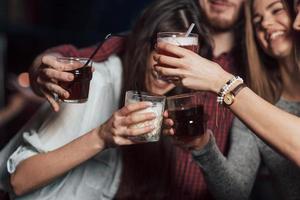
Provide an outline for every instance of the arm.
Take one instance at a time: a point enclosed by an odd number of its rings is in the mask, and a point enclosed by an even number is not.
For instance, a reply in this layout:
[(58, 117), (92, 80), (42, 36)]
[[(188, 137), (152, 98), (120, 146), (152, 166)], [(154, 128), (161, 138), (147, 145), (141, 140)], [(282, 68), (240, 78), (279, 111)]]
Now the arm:
[[(22, 195), (47, 184), (56, 178), (67, 172), (100, 152), (106, 147), (113, 147), (121, 145), (127, 145), (134, 144), (134, 142), (128, 139), (128, 136), (133, 136), (147, 133), (153, 130), (154, 128), (151, 121), (155, 118), (155, 114), (151, 113), (135, 113), (138, 111), (146, 108), (150, 106), (148, 102), (140, 102), (138, 103), (129, 105), (124, 107), (118, 111), (116, 111), (110, 119), (99, 127), (78, 138), (58, 149), (45, 153), (38, 154), (30, 157), (22, 161), (17, 167), (15, 172), (11, 176), (11, 184), (14, 190), (17, 195)], [(149, 121), (149, 126), (141, 128), (130, 128), (134, 124), (151, 120)]]
[[(235, 99), (235, 101), (229, 108), (246, 124), (261, 138), (299, 166), (300, 166), (300, 137), (299, 133), (300, 127), (300, 121), (299, 117), (293, 115), (285, 112), (267, 102), (248, 88), (245, 88), (239, 92)], [(223, 70), (219, 65), (208, 60), (190, 51), (168, 44), (159, 44), (158, 48), (171, 52), (179, 57), (179, 58), (170, 57), (162, 55), (157, 55), (154, 57), (160, 65), (168, 65), (176, 68), (157, 67), (158, 72), (164, 75), (180, 76), (182, 79), (182, 84), (189, 88), (197, 90), (204, 90), (218, 93), (223, 84), (233, 76), (233, 75)]]
[(254, 138), (251, 134), (247, 134), (247, 128), (240, 123), (236, 123), (233, 127), (230, 139), (231, 139), (230, 149), (227, 158), (222, 155), (217, 146), (214, 138), (212, 134), (210, 140), (203, 149), (192, 151), (193, 156), (196, 161), (201, 167), (203, 169), (205, 178), (209, 189), (216, 199), (240, 200), (249, 199), (260, 161), (259, 151)]
[[(95, 48), (95, 46), (79, 49), (72, 45), (63, 45), (49, 49), (36, 57), (33, 62), (29, 69), (30, 81), (31, 87), (36, 94), (46, 98), (52, 107), (54, 111), (59, 111), (59, 104), (55, 100), (53, 96), (53, 92), (59, 95), (58, 96), (67, 98), (70, 94), (56, 83), (59, 81), (72, 81), (74, 77), (71, 73), (63, 72), (78, 68), (78, 66), (67, 66), (56, 62), (56, 58), (61, 56), (68, 57), (90, 57)], [(106, 40), (95, 56), (93, 60), (99, 62), (103, 61), (108, 58), (111, 54), (118, 53), (122, 51), (125, 41), (123, 37), (112, 36)]]

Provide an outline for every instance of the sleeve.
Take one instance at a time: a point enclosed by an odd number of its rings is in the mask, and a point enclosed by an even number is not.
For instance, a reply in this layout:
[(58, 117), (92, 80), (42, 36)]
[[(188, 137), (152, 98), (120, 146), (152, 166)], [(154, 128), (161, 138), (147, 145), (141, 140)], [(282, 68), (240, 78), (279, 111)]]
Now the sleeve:
[[(93, 60), (97, 62), (101, 62), (107, 59), (110, 55), (119, 53), (123, 50), (125, 42), (125, 38), (120, 36), (111, 36), (105, 41), (104, 41), (102, 46), (98, 51), (94, 57)], [(48, 49), (46, 52), (56, 52), (66, 57), (90, 57), (92, 53), (93, 53), (97, 46), (98, 45), (88, 46), (90, 47), (80, 48), (80, 49), (74, 46), (69, 44), (64, 44), (66, 45), (62, 45)]]
[(230, 149), (227, 158), (222, 155), (216, 144), (214, 137), (211, 134), (211, 138), (208, 144), (201, 151), (192, 151), (193, 157), (203, 170), (206, 181), (207, 181), (208, 187), (216, 199), (229, 200), (245, 200), (249, 198), (256, 176), (257, 171), (260, 163), (260, 153), (254, 137), (246, 127), (239, 121), (235, 119), (231, 132), (230, 141)]
[(90, 87), (89, 97), (86, 103), (78, 104), (69, 104), (65, 103), (61, 104), (61, 108), (58, 113), (52, 112), (46, 117), (43, 119), (43, 123), (39, 126), (22, 133), (23, 143), (9, 158), (7, 162), (7, 169), (9, 173), (14, 173), (18, 165), (24, 160), (39, 153), (45, 153), (52, 151), (65, 145), (103, 123), (107, 120), (118, 107), (119, 96), (115, 97), (117, 92), (114, 90), (120, 91), (120, 87), (122, 70), (120, 59), (112, 55), (107, 62), (97, 63), (96, 70), (93, 75)]
[(51, 109), (48, 103), (44, 103), (35, 114), (22, 128), (5, 146), (0, 152), (0, 189), (7, 191), (9, 187), (9, 174), (7, 169), (13, 169), (13, 167), (6, 164), (5, 164), (9, 158), (13, 153), (17, 149), (21, 147), (18, 147), (22, 144), (23, 140), (23, 133), (29, 131), (30, 129), (34, 129), (39, 127), (43, 122), (43, 118), (44, 119), (48, 116), (51, 111)]

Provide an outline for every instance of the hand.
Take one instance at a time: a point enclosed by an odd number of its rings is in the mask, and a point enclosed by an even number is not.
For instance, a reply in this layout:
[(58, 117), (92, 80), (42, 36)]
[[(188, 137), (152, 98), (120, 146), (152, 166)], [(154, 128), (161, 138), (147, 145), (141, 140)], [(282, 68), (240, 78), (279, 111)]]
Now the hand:
[[(139, 102), (132, 104), (128, 105), (115, 112), (112, 116), (107, 122), (100, 126), (98, 133), (100, 137), (104, 142), (106, 147), (112, 147), (122, 145), (127, 145), (139, 143), (132, 140), (130, 140), (130, 136), (136, 136), (145, 134), (150, 132), (155, 129), (153, 121), (156, 117), (156, 114), (152, 112), (144, 113), (136, 112), (152, 106), (151, 102)], [(148, 124), (143, 127), (135, 126), (140, 123)]]
[(42, 96), (45, 97), (52, 107), (54, 111), (59, 111), (59, 104), (55, 98), (54, 94), (58, 95), (58, 97), (63, 98), (68, 98), (70, 93), (64, 89), (60, 86), (58, 84), (59, 81), (71, 81), (74, 79), (74, 75), (66, 71), (74, 70), (82, 66), (77, 63), (72, 64), (68, 64), (62, 63), (57, 61), (57, 57), (61, 56), (58, 54), (47, 54), (37, 57), (34, 63), (38, 63), (36, 67), (33, 67), (30, 73), (30, 80), (33, 90), (38, 93)]
[[(179, 146), (185, 149), (192, 150), (201, 150), (208, 142), (210, 138), (210, 134), (212, 134), (211, 130), (208, 130), (203, 134), (195, 137), (179, 138), (174, 139), (174, 141), (175, 145)], [(166, 111), (164, 112), (163, 129), (163, 134), (165, 135), (174, 136), (174, 132), (175, 133), (173, 128), (174, 124), (173, 120), (168, 117), (168, 112)]]
[(169, 56), (160, 54), (155, 54), (153, 58), (158, 63), (155, 67), (158, 73), (163, 76), (175, 76), (181, 78), (181, 84), (186, 87), (191, 89), (209, 91), (217, 93), (224, 84), (233, 76), (222, 69), (218, 64), (208, 60), (191, 51), (171, 44), (165, 43), (158, 43), (157, 48), (168, 52), (176, 57)]

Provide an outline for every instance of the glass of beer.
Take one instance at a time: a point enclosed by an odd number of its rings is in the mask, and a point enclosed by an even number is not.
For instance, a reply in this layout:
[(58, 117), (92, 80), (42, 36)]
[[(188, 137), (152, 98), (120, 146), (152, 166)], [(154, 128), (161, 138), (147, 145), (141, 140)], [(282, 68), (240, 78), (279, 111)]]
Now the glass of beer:
[(64, 57), (61, 57), (57, 58), (58, 63), (59, 62), (70, 65), (75, 65), (80, 67), (76, 69), (68, 72), (73, 73), (74, 77), (74, 81), (66, 82), (62, 81), (58, 83), (61, 87), (68, 91), (70, 95), (68, 98), (64, 98), (60, 99), (64, 102), (71, 103), (83, 103), (87, 101), (89, 92), (90, 82), (92, 78), (92, 61), (86, 66), (82, 67), (88, 60), (88, 58), (65, 57)]
[(169, 116), (174, 122), (174, 127), (173, 125), (175, 137), (178, 139), (187, 139), (200, 136), (206, 131), (206, 125), (208, 120), (208, 116), (205, 112), (204, 106), (205, 96), (204, 92), (198, 92), (192, 93), (181, 94), (173, 96), (167, 97), (167, 108)]
[[(185, 32), (159, 32), (157, 35), (157, 43), (163, 42), (168, 43), (182, 47), (192, 51), (196, 53), (198, 53), (199, 50), (198, 35), (199, 34), (191, 33), (187, 36)], [(162, 54), (169, 54), (166, 52), (159, 52)]]
[[(169, 43), (175, 45), (179, 46), (186, 49), (190, 50), (196, 53), (198, 53), (199, 49), (198, 34), (192, 33), (191, 33), (188, 35), (186, 35), (186, 32), (158, 32), (157, 35), (157, 44), (161, 42)], [(159, 78), (170, 82), (175, 81), (179, 78), (177, 77), (172, 77), (168, 76), (170, 77), (157, 77)], [(158, 50), (158, 53), (170, 56), (176, 57), (176, 56), (171, 54), (171, 53), (160, 50)]]

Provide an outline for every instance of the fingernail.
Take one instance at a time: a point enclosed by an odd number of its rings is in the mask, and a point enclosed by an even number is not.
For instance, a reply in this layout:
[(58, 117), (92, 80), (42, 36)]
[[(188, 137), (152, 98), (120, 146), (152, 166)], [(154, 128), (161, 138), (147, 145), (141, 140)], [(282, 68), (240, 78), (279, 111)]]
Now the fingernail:
[(67, 77), (69, 81), (72, 81), (74, 77), (72, 76), (74, 75), (69, 74), (71, 75), (67, 75), (69, 76)]
[(66, 99), (67, 98), (69, 97), (69, 93), (68, 92), (64, 92), (63, 95)]

